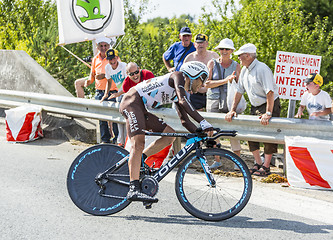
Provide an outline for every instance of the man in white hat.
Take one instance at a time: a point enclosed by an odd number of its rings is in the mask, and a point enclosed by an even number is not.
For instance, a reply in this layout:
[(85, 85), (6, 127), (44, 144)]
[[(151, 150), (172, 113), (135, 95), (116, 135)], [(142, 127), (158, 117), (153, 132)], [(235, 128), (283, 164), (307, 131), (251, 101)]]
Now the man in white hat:
[[(94, 80), (91, 81), (91, 76), (87, 76), (89, 77), (82, 78), (75, 81), (75, 84), (74, 82), (77, 97), (82, 98), (84, 98), (84, 87), (86, 87), (90, 85)], [(99, 47), (99, 43), (100, 44), (103, 42), (109, 44), (109, 49), (112, 42), (113, 45), (115, 42), (115, 38), (110, 39), (105, 37), (101, 37), (101, 38), (96, 39), (97, 48), (99, 51), (99, 53), (103, 52), (102, 55), (105, 54), (106, 50), (105, 52), (102, 48), (100, 51)], [(89, 62), (90, 65), (92, 60), (90, 56), (89, 55), (88, 60), (90, 61), (87, 61), (83, 58), (84, 61)], [(99, 76), (96, 76), (99, 78), (103, 76), (103, 75)]]
[[(109, 61), (107, 60), (106, 53), (109, 48), (110, 50), (110, 46), (111, 40), (105, 36), (100, 38), (96, 39), (97, 48), (99, 52), (92, 60), (91, 68), (90, 79), (86, 80), (84, 86), (87, 87), (95, 81), (95, 86), (96, 92), (95, 99), (100, 101), (103, 97), (105, 92), (107, 81), (105, 74), (105, 68)], [(109, 124), (105, 121), (99, 121), (100, 128), (101, 140), (102, 143), (110, 143), (112, 135), (111, 134), (113, 129), (109, 129)], [(115, 135), (117, 135), (117, 125), (110, 123), (110, 127), (114, 129)], [(113, 85), (109, 92), (118, 91), (117, 85)], [(111, 101), (116, 101), (116, 99), (112, 99)]]
[[(244, 92), (246, 91), (251, 105), (251, 115), (258, 115), (262, 125), (268, 125), (271, 117), (279, 117), (281, 108), (278, 93), (278, 89), (275, 83), (272, 71), (266, 64), (257, 60), (256, 47), (251, 42), (244, 45), (235, 53), (243, 66), (241, 70), (237, 92), (235, 95), (231, 110), (227, 114), (225, 118), (228, 122), (231, 122), (233, 117), (237, 115), (236, 108)], [(260, 146), (259, 142), (255, 142), (249, 141), (249, 148), (254, 157), (256, 162), (253, 168), (250, 170), (253, 175), (262, 176), (266, 176), (270, 174), (270, 165), (272, 154), (277, 152), (277, 144), (268, 143), (264, 143), (264, 152), (265, 158), (263, 164), (260, 155)]]
[(91, 71), (90, 79), (86, 81), (85, 87), (86, 87), (91, 84), (96, 80), (95, 85), (96, 89), (105, 90), (105, 86), (102, 89), (101, 85), (107, 85), (106, 84), (105, 71), (105, 67), (108, 63), (108, 61), (106, 58), (106, 52), (110, 47), (111, 40), (110, 39), (105, 37), (101, 37), (101, 38), (96, 39), (97, 48), (99, 52), (92, 60)]

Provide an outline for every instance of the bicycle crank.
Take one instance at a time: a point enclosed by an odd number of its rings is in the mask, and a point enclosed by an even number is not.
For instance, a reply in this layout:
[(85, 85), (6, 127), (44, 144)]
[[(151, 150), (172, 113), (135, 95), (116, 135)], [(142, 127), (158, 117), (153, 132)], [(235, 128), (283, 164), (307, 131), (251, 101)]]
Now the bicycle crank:
[[(159, 187), (157, 180), (151, 176), (145, 176), (140, 180), (141, 184), (141, 191), (146, 194), (152, 197), (153, 197), (157, 194)], [(150, 203), (144, 202), (143, 205), (144, 205), (146, 209), (150, 209), (152, 205), (152, 203)]]

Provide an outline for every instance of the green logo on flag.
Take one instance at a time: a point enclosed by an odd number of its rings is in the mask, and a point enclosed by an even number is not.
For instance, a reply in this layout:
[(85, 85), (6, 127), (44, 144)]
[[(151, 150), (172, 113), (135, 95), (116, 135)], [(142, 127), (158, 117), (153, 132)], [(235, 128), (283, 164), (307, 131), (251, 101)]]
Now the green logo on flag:
[(112, 5), (113, 0), (71, 0), (70, 3), (71, 15), (74, 21), (79, 28), (83, 31), (90, 34), (96, 34), (102, 32), (110, 23), (113, 16), (113, 3)]
[(80, 17), (81, 22), (83, 23), (88, 20), (98, 19), (102, 19), (106, 17), (100, 13), (100, 4), (99, 0), (77, 0), (77, 1), (76, 5), (82, 7), (87, 12), (88, 16), (89, 17), (82, 16), (84, 17)]

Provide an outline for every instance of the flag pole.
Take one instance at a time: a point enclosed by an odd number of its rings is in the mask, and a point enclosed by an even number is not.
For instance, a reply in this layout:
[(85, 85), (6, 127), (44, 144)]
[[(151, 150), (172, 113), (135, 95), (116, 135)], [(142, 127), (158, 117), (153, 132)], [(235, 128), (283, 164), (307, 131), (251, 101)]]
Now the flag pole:
[(91, 66), (76, 55), (66, 48), (64, 46), (60, 45), (60, 46), (72, 55), (87, 66), (87, 67), (91, 68)]
[[(124, 38), (125, 35), (122, 35), (122, 39), (121, 37), (120, 42), (119, 40), (115, 47), (116, 49), (120, 43), (121, 43)], [(118, 39), (117, 38), (117, 40), (118, 40)], [(113, 46), (112, 45), (112, 47), (113, 47)]]

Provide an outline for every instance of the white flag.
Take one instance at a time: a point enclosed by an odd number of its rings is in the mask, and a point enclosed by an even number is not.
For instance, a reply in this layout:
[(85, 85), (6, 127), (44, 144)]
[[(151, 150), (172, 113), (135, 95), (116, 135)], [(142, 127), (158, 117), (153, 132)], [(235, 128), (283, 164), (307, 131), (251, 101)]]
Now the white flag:
[(60, 45), (91, 40), (101, 37), (111, 37), (123, 35), (125, 26), (124, 17), (123, 0), (57, 0), (59, 39)]

